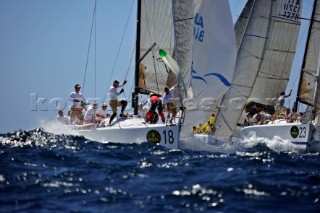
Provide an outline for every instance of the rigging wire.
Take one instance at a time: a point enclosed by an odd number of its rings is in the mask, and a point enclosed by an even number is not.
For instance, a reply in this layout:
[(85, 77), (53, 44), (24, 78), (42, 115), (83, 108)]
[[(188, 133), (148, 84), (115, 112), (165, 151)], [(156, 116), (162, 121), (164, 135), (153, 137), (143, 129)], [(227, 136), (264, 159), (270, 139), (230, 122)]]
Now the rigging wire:
[(125, 77), (125, 79), (127, 79), (129, 71), (130, 71), (131, 64), (136, 48), (135, 46), (134, 46), (131, 56), (129, 63), (129, 64)]
[[(125, 76), (124, 79), (127, 79), (128, 75), (130, 70), (134, 70), (131, 68), (131, 64), (135, 51), (136, 48), (134, 47), (133, 49), (129, 63), (129, 65)], [(135, 79), (133, 77), (133, 81), (129, 94), (129, 97), (132, 91)], [(124, 95), (126, 99), (126, 95), (124, 91), (123, 95), (124, 93)], [(128, 102), (130, 101), (129, 99)]]
[(124, 41), (125, 32), (126, 32), (129, 21), (132, 11), (134, 3), (134, 0), (132, 2), (132, 3), (127, 21), (125, 26), (124, 31), (122, 35), (121, 41), (119, 46), (118, 49), (115, 61), (113, 65), (112, 71), (110, 76), (109, 81), (107, 85), (107, 89), (105, 93), (104, 99), (103, 100), (105, 101), (109, 88), (108, 88), (110, 84), (115, 68), (117, 62), (121, 47), (122, 47), (123, 39)]
[(85, 68), (84, 77), (82, 87), (82, 92), (84, 92), (86, 77), (87, 70), (89, 58), (90, 49), (91, 49), (92, 34), (95, 20), (96, 12), (96, 4), (97, 0), (95, 0), (95, 2), (93, 14), (92, 20), (91, 29), (90, 35), (88, 48), (87, 52), (87, 56)]
[[(96, 97), (97, 79), (97, 56), (96, 58), (97, 54), (97, 13), (95, 16), (95, 65), (94, 82), (95, 87), (94, 88), (94, 95), (96, 99), (97, 95)], [(98, 0), (95, 0), (95, 5), (97, 1)]]
[(158, 91), (159, 94), (160, 92), (158, 80), (157, 74), (156, 63), (155, 54), (154, 56), (154, 51), (152, 51), (152, 55), (153, 61), (152, 59), (154, 68), (155, 76), (157, 78), (155, 78)]

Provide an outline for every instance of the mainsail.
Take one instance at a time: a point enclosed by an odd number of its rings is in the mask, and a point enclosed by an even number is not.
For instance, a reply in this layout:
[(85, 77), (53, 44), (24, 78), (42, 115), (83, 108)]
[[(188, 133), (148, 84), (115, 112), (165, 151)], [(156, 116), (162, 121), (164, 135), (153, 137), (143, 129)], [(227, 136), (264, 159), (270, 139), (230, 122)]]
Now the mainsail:
[(300, 19), (301, 5), (299, 0), (294, 0), (289, 2), (286, 0), (255, 0), (249, 18), (245, 33), (239, 48), (234, 77), (230, 88), (223, 98), (221, 105), (221, 110), (218, 112), (215, 124), (217, 129), (216, 134), (219, 137), (230, 137), (236, 128), (248, 98), (254, 98), (257, 103), (270, 104), (273, 98), (277, 98), (280, 92), (285, 90), (289, 76), (296, 45), (300, 24)]
[(315, 0), (312, 14), (310, 24), (305, 53), (302, 68), (300, 79), (300, 82), (298, 90), (297, 99), (298, 101), (308, 105), (313, 105), (314, 91), (315, 91), (316, 83), (317, 70), (319, 61), (320, 39), (320, 1)]
[[(180, 67), (182, 73), (180, 77), (181, 82), (188, 88), (190, 84), (190, 67), (192, 54), (193, 12), (193, 0), (174, 0), (176, 1), (168, 0), (141, 0), (138, 2), (139, 12), (139, 29), (137, 33), (139, 43), (137, 45), (137, 50), (138, 56), (135, 61), (139, 61), (139, 65), (136, 69), (138, 75), (135, 77), (139, 79), (136, 85), (139, 93), (143, 93), (147, 94), (152, 91), (157, 93), (162, 94), (165, 86), (171, 86), (177, 82), (176, 76), (172, 77), (170, 76), (171, 70), (164, 64), (159, 55), (159, 49), (163, 49), (170, 55), (175, 57)], [(141, 62), (139, 58), (145, 55)]]
[(140, 29), (137, 36), (138, 36), (139, 44), (136, 50), (139, 54), (140, 57), (144, 55), (155, 42), (156, 46), (145, 57), (140, 63), (137, 71), (139, 80), (138, 91), (140, 93), (148, 93), (148, 91), (154, 91), (152, 92), (162, 93), (166, 84), (168, 74), (169, 70), (159, 58), (159, 48), (166, 50), (168, 54), (173, 55), (175, 46), (174, 43), (174, 33), (173, 10), (172, 0), (141, 0), (137, 3), (140, 4), (140, 20), (139, 25)]

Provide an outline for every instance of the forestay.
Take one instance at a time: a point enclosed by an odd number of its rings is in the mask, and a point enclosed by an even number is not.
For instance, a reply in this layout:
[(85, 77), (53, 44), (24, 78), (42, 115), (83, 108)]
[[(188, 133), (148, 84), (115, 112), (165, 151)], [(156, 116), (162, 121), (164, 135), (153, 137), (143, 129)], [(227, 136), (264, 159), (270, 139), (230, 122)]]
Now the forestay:
[(238, 123), (240, 118), (245, 104), (249, 97), (260, 103), (266, 104), (270, 104), (270, 100), (279, 96), (279, 92), (285, 90), (289, 76), (296, 45), (300, 24), (299, 20), (301, 8), (300, 1), (296, 0), (288, 2), (287, 0), (255, 0), (246, 30), (239, 49), (233, 81), (232, 85), (224, 97), (221, 104), (223, 110), (219, 110), (216, 120), (215, 125), (217, 129), (216, 135), (220, 137), (231, 137)]

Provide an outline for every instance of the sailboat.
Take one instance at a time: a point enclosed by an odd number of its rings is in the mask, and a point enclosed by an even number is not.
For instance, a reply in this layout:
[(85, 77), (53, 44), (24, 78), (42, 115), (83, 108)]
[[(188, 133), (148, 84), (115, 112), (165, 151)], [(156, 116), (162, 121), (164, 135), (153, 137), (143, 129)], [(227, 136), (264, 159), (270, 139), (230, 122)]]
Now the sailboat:
[[(229, 4), (227, 0), (214, 1), (202, 0), (139, 0), (138, 5), (136, 53), (135, 82), (135, 89), (132, 95), (132, 105), (134, 109), (134, 117), (126, 119), (117, 119), (113, 126), (79, 130), (78, 133), (91, 140), (121, 143), (132, 143), (151, 142), (172, 149), (179, 148), (180, 135), (184, 135), (182, 128), (188, 136), (192, 131), (192, 126), (208, 118), (208, 111), (198, 110), (194, 115), (188, 108), (189, 104), (184, 101), (192, 99), (197, 102), (205, 97), (213, 99), (227, 91), (229, 84), (232, 80), (236, 55), (236, 44)], [(179, 84), (176, 105), (179, 109), (175, 125), (158, 124), (148, 124), (144, 119), (137, 116), (138, 112), (139, 94), (147, 95), (151, 93), (162, 94), (166, 86), (170, 87)], [(159, 54), (162, 50), (169, 56), (174, 56), (178, 69), (170, 65), (168, 61)]]
[[(208, 122), (219, 101), (223, 94), (227, 92), (231, 84), (235, 68), (237, 53), (236, 39), (234, 29), (232, 18), (228, 1), (218, 0), (220, 1), (195, 1), (194, 30), (193, 51), (191, 75), (191, 91), (192, 93), (190, 102), (186, 102), (186, 109), (184, 124), (182, 128), (182, 137), (189, 136), (193, 126), (203, 125)], [(194, 137), (204, 139), (205, 143), (211, 135), (206, 134), (195, 134)]]
[[(265, 142), (276, 140), (280, 142), (289, 142), (295, 150), (302, 152), (315, 151), (320, 151), (319, 141), (316, 141), (314, 135), (314, 126), (310, 118), (300, 123), (270, 122), (265, 125), (258, 125), (239, 128), (246, 113), (251, 108), (273, 109), (275, 102), (280, 93), (285, 90), (289, 78), (293, 57), (295, 52), (300, 23), (300, 14), (302, 1), (266, 1), (256, 0), (251, 3), (252, 6), (247, 21), (246, 31), (241, 42), (239, 50), (235, 74), (232, 87), (224, 97), (222, 104), (230, 104), (231, 99), (236, 104), (228, 107), (226, 111), (219, 111), (215, 124), (220, 131), (216, 131), (218, 135), (226, 137), (239, 136), (244, 139), (254, 136), (258, 138), (269, 139)], [(308, 38), (308, 42), (305, 55), (300, 83), (300, 96), (298, 92), (299, 101), (303, 100), (308, 94), (311, 103), (318, 99), (316, 81), (319, 70), (318, 66), (319, 58), (319, 37), (317, 37), (319, 30), (319, 1), (315, 1)], [(240, 133), (236, 131), (240, 129)], [(316, 113), (316, 107), (314, 109)]]
[[(172, 149), (178, 148), (180, 135), (181, 123), (180, 117), (176, 125), (156, 124), (150, 124), (146, 122), (144, 118), (137, 116), (138, 112), (139, 94), (148, 94), (152, 92), (159, 94), (163, 93), (165, 85), (172, 85), (171, 79), (181, 81), (188, 82), (187, 78), (181, 76), (181, 73), (187, 73), (183, 70), (188, 68), (187, 64), (191, 64), (188, 59), (187, 53), (191, 52), (192, 42), (186, 42), (192, 39), (192, 30), (193, 4), (193, 0), (183, 1), (176, 1), (166, 0), (162, 1), (150, 0), (139, 0), (137, 7), (137, 35), (136, 46), (135, 89), (132, 95), (134, 114), (133, 118), (124, 119), (118, 118), (112, 126), (90, 129), (79, 130), (78, 133), (91, 140), (120, 143), (136, 143), (149, 142), (163, 146)], [(169, 71), (167, 67), (160, 58), (159, 53), (160, 48), (165, 49), (166, 53), (170, 55), (176, 55), (176, 58), (181, 57), (185, 60), (178, 60), (179, 67), (182, 71), (177, 76), (169, 78)], [(185, 43), (180, 47), (178, 36), (180, 34), (184, 34)], [(177, 19), (181, 20), (182, 25), (174, 21)]]

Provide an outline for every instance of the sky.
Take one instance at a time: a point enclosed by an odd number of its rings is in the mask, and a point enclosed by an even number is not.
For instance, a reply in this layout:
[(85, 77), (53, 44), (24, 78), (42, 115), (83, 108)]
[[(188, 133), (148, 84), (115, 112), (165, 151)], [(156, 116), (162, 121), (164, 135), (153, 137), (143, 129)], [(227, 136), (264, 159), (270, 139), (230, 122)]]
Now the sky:
[[(30, 130), (40, 127), (40, 122), (47, 120), (55, 120), (57, 113), (56, 108), (64, 108), (65, 115), (69, 104), (67, 100), (70, 93), (74, 91), (74, 86), (77, 82), (81, 85), (85, 82), (82, 92), (88, 100), (97, 97), (100, 104), (103, 100), (111, 83), (116, 79), (122, 82), (127, 77), (128, 83), (125, 88), (125, 96), (129, 98), (133, 80), (133, 64), (131, 60), (134, 50), (135, 38), (136, 0), (97, 0), (96, 11), (96, 24), (94, 25), (87, 67), (86, 64), (95, 0), (0, 0), (0, 98), (1, 102), (0, 115), (0, 133), (13, 132), (20, 129), (25, 130)], [(229, 0), (232, 15), (235, 21), (246, 1), (242, 0)], [(293, 76), (288, 85), (288, 90), (296, 85), (295, 80), (301, 66), (301, 61), (297, 59), (294, 64)], [(302, 17), (309, 16), (312, 0), (306, 0)], [(301, 36), (298, 41), (298, 48), (302, 53), (305, 41)], [(302, 35), (306, 33), (306, 29), (301, 31)], [(301, 53), (296, 56), (301, 59)]]

